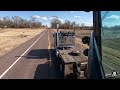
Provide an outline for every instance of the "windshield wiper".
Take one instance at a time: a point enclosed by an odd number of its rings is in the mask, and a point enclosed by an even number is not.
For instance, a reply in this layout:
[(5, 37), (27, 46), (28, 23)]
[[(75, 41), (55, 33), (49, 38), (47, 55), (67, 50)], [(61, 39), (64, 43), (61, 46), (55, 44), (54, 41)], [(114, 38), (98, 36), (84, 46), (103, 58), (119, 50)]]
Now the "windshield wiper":
[(102, 16), (102, 20), (105, 18), (109, 11), (106, 11), (103, 17)]

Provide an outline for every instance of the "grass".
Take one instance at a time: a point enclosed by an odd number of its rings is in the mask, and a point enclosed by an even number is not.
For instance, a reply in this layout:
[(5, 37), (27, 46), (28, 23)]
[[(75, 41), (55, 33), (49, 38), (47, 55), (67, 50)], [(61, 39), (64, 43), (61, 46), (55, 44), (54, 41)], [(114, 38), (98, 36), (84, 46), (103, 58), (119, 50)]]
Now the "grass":
[(0, 56), (2, 56), (13, 49), (17, 47), (23, 43), (27, 41), (35, 36), (44, 30), (45, 29), (33, 29), (35, 30), (29, 29), (12, 29), (8, 28), (10, 29), (0, 29)]
[[(117, 39), (117, 38), (113, 39), (105, 39), (101, 42), (104, 42), (102, 44), (102, 48), (103, 52), (102, 50), (103, 59), (102, 59), (104, 63), (105, 63), (115, 69), (115, 70), (120, 72), (120, 38)], [(106, 74), (109, 74), (111, 72), (109, 71), (113, 71), (111, 69), (104, 65), (103, 66)]]
[(108, 54), (120, 59), (120, 51), (119, 51), (115, 49), (103, 46), (102, 45), (102, 49), (104, 53)]
[(120, 38), (116, 38), (114, 39), (105, 39), (101, 42), (103, 42), (103, 46), (105, 46), (116, 50), (120, 51)]

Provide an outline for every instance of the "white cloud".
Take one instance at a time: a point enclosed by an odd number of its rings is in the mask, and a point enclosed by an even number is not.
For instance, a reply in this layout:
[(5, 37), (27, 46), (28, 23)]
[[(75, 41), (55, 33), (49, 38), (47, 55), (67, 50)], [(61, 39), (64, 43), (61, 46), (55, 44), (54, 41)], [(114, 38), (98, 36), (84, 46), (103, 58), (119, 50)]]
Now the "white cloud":
[(59, 18), (56, 16), (54, 16), (50, 18), (50, 20), (57, 19)]
[(105, 18), (117, 19), (120, 19), (120, 16), (116, 15), (112, 15), (108, 17)]
[(72, 13), (76, 11), (70, 11)]
[[(63, 19), (59, 18), (57, 19), (59, 20), (63, 23), (65, 21)], [(50, 20), (56, 19), (58, 18), (56, 17), (51, 17)]]
[(94, 24), (89, 22), (84, 22), (86, 26), (92, 26)]
[(52, 18), (51, 16), (50, 20), (54, 19)]
[(47, 20), (49, 19), (47, 17), (43, 17), (40, 19)]
[(82, 16), (73, 16), (76, 18), (80, 18)]
[(64, 20), (60, 18), (58, 19), (62, 22), (64, 22)]
[(32, 18), (37, 18), (37, 19), (42, 17), (38, 16), (40, 15), (33, 15)]
[(3, 19), (3, 17), (0, 17), (1, 22)]

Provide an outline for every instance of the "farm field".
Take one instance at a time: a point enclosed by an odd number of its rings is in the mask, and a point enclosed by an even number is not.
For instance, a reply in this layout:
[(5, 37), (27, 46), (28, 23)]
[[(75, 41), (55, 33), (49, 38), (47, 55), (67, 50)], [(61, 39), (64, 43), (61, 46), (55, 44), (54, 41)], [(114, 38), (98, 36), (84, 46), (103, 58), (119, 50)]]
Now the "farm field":
[[(103, 60), (102, 58), (103, 62), (103, 65), (106, 75), (108, 74), (112, 74), (110, 73), (114, 70), (118, 72), (119, 74), (120, 72), (120, 38), (117, 38), (113, 39), (104, 39), (103, 42), (102, 46), (103, 44), (102, 48), (103, 52), (102, 51), (103, 58), (102, 56)], [(107, 64), (104, 64), (105, 63)]]
[(17, 47), (23, 43), (29, 40), (44, 30), (45, 29), (12, 29), (8, 28), (10, 29), (0, 29), (0, 56), (4, 55), (5, 54), (13, 49)]

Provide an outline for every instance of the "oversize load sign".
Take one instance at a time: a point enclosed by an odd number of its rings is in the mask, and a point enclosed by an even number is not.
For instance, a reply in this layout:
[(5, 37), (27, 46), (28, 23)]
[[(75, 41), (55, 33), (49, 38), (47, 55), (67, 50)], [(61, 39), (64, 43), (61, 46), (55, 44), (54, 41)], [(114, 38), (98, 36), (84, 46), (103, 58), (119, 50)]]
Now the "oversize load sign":
[(75, 44), (75, 37), (73, 36), (59, 36), (59, 44), (58, 42), (59, 46), (65, 47), (74, 46)]

